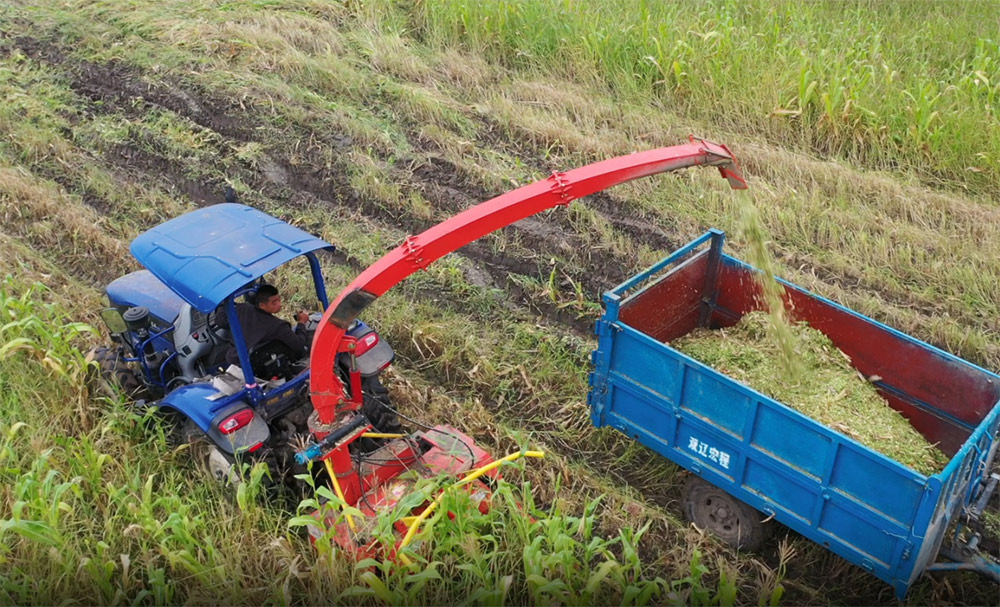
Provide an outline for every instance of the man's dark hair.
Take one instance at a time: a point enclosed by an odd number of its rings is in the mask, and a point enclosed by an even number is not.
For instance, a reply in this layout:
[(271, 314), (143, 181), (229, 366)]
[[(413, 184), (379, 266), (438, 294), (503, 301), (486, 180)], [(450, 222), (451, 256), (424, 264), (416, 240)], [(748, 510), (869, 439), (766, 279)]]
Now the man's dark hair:
[(255, 305), (258, 306), (262, 303), (266, 303), (274, 296), (278, 295), (278, 291), (273, 285), (266, 284), (259, 287), (256, 294)]

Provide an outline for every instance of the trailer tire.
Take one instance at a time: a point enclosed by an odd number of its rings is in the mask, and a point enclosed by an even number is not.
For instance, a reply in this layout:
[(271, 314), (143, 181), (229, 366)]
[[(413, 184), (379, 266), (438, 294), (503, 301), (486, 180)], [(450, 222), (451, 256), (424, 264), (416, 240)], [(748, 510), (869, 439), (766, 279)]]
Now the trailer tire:
[(91, 379), (97, 382), (103, 382), (103, 387), (111, 393), (116, 386), (130, 398), (138, 398), (144, 390), (144, 386), (133, 369), (123, 359), (120, 352), (116, 349), (101, 346), (93, 349), (87, 354), (86, 361), (94, 363), (95, 372)]
[(685, 517), (699, 528), (708, 530), (728, 544), (738, 549), (754, 552), (762, 548), (768, 536), (769, 528), (763, 522), (764, 516), (749, 505), (733, 497), (723, 490), (700, 478), (692, 475), (685, 484), (682, 503)]

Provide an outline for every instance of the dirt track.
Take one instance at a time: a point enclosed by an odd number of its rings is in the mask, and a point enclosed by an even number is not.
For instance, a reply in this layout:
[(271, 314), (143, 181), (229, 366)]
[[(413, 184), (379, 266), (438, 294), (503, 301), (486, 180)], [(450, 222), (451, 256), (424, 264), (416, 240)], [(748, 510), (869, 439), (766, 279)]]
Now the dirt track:
[[(7, 48), (7, 53), (16, 48), (34, 59), (56, 66), (70, 78), (73, 90), (91, 101), (88, 115), (119, 113), (136, 119), (155, 110), (168, 110), (217, 135), (222, 144), (218, 150), (220, 157), (231, 153), (230, 146), (257, 140), (268, 125), (254, 113), (261, 111), (246, 102), (218, 98), (176, 80), (169, 85), (150, 82), (135, 70), (119, 63), (104, 65), (69, 60), (58, 46), (38, 40), (19, 38)], [(588, 300), (598, 301), (601, 293), (630, 275), (624, 269), (635, 264), (635, 260), (617, 260), (606, 255), (590, 252), (562, 211), (524, 220), (508, 228), (522, 253), (498, 251), (491, 236), (468, 245), (459, 252), (491, 278), (491, 285), (507, 289), (511, 299), (557, 322), (589, 336), (592, 319), (581, 319), (531, 298), (507, 278), (510, 273), (538, 278), (548, 275), (550, 257), (564, 258), (570, 263), (563, 271), (576, 283), (583, 285)], [(271, 148), (260, 171), (235, 174), (269, 200), (294, 205), (322, 205), (360, 211), (376, 223), (416, 234), (436, 224), (407, 213), (392, 213), (377, 204), (360, 198), (348, 183), (343, 170), (335, 170), (310, 162), (310, 150), (297, 146), (295, 163), (279, 148)], [(226, 184), (223, 180), (200, 181), (192, 179), (176, 159), (154, 153), (137, 142), (106, 151), (102, 160), (135, 182), (154, 182), (202, 205), (221, 201)], [(398, 169), (396, 177), (405, 188), (421, 193), (444, 218), (504, 192), (486, 192), (445, 159), (432, 157), (429, 162), (403, 158), (396, 163), (397, 167), (413, 166), (412, 170)], [(606, 193), (598, 193), (581, 202), (597, 210), (609, 223), (636, 242), (657, 250), (669, 251), (686, 239), (686, 235), (668, 233), (663, 226), (649, 225), (636, 218), (630, 203)], [(350, 141), (336, 134), (291, 133), (282, 135), (290, 144), (307, 141), (307, 146), (346, 151)], [(108, 211), (109, 204), (93, 196), (85, 196), (85, 202), (99, 211)], [(535, 158), (524, 158), (542, 174), (555, 170)], [(232, 167), (221, 167), (220, 172), (233, 173)], [(414, 134), (415, 146), (421, 145)]]
[[(333, 133), (276, 132), (260, 117), (267, 109), (254, 107), (245, 100), (219, 98), (179, 80), (164, 79), (167, 84), (149, 82), (141, 73), (121, 64), (100, 65), (69, 60), (66, 53), (51, 43), (23, 38), (2, 44), (2, 53), (18, 49), (31, 58), (58, 68), (69, 80), (74, 91), (91, 102), (83, 114), (71, 118), (79, 121), (110, 112), (136, 118), (158, 110), (167, 110), (213, 133), (219, 163), (212, 172), (240, 178), (256, 195), (283, 205), (338, 208), (362, 213), (368, 220), (389, 230), (417, 233), (437, 223), (412, 213), (393, 211), (356, 195), (343, 168), (312, 161), (319, 149), (347, 152), (352, 144), (344, 135)], [(548, 275), (550, 257), (567, 260), (562, 270), (584, 289), (588, 301), (599, 301), (600, 293), (626, 279), (637, 260), (617, 260), (591, 250), (563, 213), (556, 212), (522, 222), (508, 229), (518, 247), (500, 247), (496, 238), (486, 238), (461, 250), (478, 281), (503, 290), (506, 300), (568, 333), (589, 339), (593, 318), (581, 318), (527, 293), (508, 276), (515, 273), (537, 279)], [(100, 160), (130, 181), (155, 184), (201, 205), (221, 201), (225, 184), (224, 179), (194, 179), (182, 162), (137, 140), (106, 150)], [(418, 192), (434, 207), (438, 220), (503, 192), (486, 192), (457, 167), (431, 154), (431, 161), (414, 158), (397, 158), (395, 176), (406, 190)], [(669, 251), (692, 235), (671, 232), (676, 226), (650, 226), (637, 219), (632, 204), (609, 194), (599, 194), (584, 201), (633, 241), (657, 250)], [(644, 471), (632, 465), (616, 465), (606, 472), (629, 482), (648, 501), (668, 506), (675, 497), (672, 487), (643, 486)], [(258, 141), (263, 131), (272, 140), (258, 170), (250, 170), (236, 162), (225, 163), (235, 145)], [(506, 420), (545, 434), (558, 420), (541, 420), (486, 402), (485, 406)], [(820, 555), (796, 573), (822, 587), (832, 558)], [(523, 162), (543, 175), (558, 167), (547, 166), (540, 156), (522, 153)], [(430, 383), (461, 390), (465, 386), (430, 370), (423, 371)], [(473, 316), (477, 312), (460, 299), (434, 293), (453, 309)], [(82, 200), (100, 213), (109, 212), (110, 203), (84, 191)], [(883, 601), (884, 597), (865, 594), (841, 599), (849, 603)], [(361, 270), (361, 263), (343, 251), (334, 261)], [(680, 538), (668, 530), (654, 530), (662, 541), (676, 541)], [(418, 149), (423, 145), (414, 133), (410, 143)], [(504, 146), (500, 140), (478, 142), (483, 145)], [(844, 281), (844, 277), (823, 275), (823, 280)], [(591, 454), (593, 468), (599, 469), (598, 454)], [(407, 344), (400, 344), (402, 353), (414, 355)], [(94, 276), (94, 288), (102, 288), (101, 276)], [(777, 558), (774, 553), (763, 556), (773, 564)]]

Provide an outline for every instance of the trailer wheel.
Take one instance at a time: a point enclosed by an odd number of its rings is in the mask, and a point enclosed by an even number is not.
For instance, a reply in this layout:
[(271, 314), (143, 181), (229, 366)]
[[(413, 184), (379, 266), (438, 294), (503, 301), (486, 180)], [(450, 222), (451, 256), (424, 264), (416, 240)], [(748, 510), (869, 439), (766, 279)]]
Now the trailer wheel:
[(92, 380), (104, 382), (104, 386), (110, 390), (116, 386), (128, 396), (132, 398), (138, 397), (144, 388), (136, 373), (123, 359), (118, 349), (114, 349), (102, 346), (91, 350), (87, 355), (86, 361), (96, 363), (96, 376)]
[(767, 537), (767, 527), (762, 522), (763, 514), (719, 488), (696, 476), (690, 476), (684, 487), (683, 506), (685, 517), (699, 528), (707, 529), (726, 543), (736, 548), (753, 552), (761, 549)]

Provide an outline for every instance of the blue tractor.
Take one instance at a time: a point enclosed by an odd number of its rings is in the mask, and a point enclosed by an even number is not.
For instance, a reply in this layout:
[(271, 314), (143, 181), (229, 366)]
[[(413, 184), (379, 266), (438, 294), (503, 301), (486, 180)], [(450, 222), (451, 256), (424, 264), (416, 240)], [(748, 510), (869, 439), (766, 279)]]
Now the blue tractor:
[[(281, 342), (260, 343), (249, 349), (236, 312), (239, 298), (251, 301), (269, 273), (299, 256), (308, 260), (318, 303), (324, 311), (329, 304), (317, 252), (335, 250), (331, 244), (261, 211), (245, 205), (227, 202), (194, 210), (148, 230), (133, 241), (129, 250), (145, 268), (118, 278), (105, 288), (110, 305), (101, 312), (114, 345), (95, 349), (89, 354), (103, 377), (136, 398), (157, 406), (175, 422), (180, 439), (189, 443), (197, 462), (219, 481), (238, 483), (237, 465), (240, 461), (264, 461), (286, 481), (304, 470), (293, 456), (309, 439), (308, 418), (313, 414), (309, 392), (310, 369), (307, 360), (296, 360)], [(349, 386), (351, 374), (359, 375), (364, 401), (362, 412), (379, 432), (399, 432), (400, 424), (378, 375), (394, 360), (394, 350), (369, 326), (358, 320), (348, 330), (358, 345), (350, 352), (337, 355), (337, 371)], [(217, 364), (232, 347), (238, 356), (239, 365)], [(321, 315), (313, 314), (306, 329), (313, 330)]]

